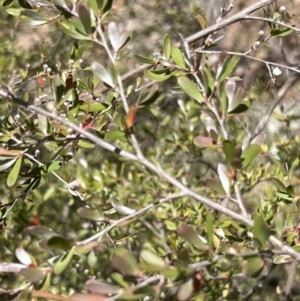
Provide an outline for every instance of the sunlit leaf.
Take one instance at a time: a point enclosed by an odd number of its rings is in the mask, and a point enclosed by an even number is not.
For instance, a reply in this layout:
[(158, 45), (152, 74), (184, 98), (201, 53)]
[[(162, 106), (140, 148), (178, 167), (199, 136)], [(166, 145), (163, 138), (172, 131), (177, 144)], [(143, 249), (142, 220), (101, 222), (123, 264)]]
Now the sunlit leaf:
[(67, 21), (60, 21), (59, 24), (62, 31), (67, 35), (75, 39), (82, 40), (90, 40), (90, 37), (82, 34), (77, 31), (74, 25)]
[(178, 301), (186, 301), (190, 300), (192, 296), (194, 291), (193, 280), (192, 278), (185, 283), (180, 286), (176, 295)]
[(38, 282), (44, 279), (46, 275), (45, 271), (42, 270), (38, 268), (25, 268), (20, 271), (21, 275), (22, 275), (25, 277), (26, 281), (33, 282)]
[(277, 178), (273, 177), (271, 177), (271, 180), (273, 184), (277, 187), (277, 189), (283, 192), (287, 192), (287, 189), (285, 185)]
[(27, 266), (29, 266), (32, 262), (32, 260), (30, 256), (23, 248), (20, 247), (15, 250), (15, 254), (18, 260), (23, 264)]
[(222, 184), (222, 186), (227, 195), (230, 195), (231, 180), (229, 179), (227, 170), (224, 164), (219, 163), (217, 169), (217, 173), (218, 171), (219, 178)]
[(53, 272), (58, 275), (62, 273), (63, 273), (70, 263), (73, 257), (74, 253), (74, 248), (71, 248), (70, 251), (61, 256), (58, 260), (59, 261), (56, 261), (54, 265)]
[(230, 76), (235, 69), (239, 60), (239, 57), (234, 55), (230, 58), (228, 57), (226, 60), (221, 72), (218, 78), (217, 79), (219, 84), (225, 80), (226, 78)]
[(39, 226), (30, 226), (26, 228), (28, 232), (32, 235), (37, 236), (41, 238), (49, 238), (58, 234), (51, 229), (43, 226), (37, 225)]
[(81, 217), (97, 221), (99, 221), (99, 220), (101, 217), (98, 210), (94, 210), (90, 208), (84, 207), (77, 209), (77, 212)]
[(0, 172), (5, 170), (12, 166), (16, 161), (18, 158), (19, 157), (17, 157), (13, 159), (8, 161), (5, 163), (0, 165)]
[(111, 75), (100, 63), (94, 62), (93, 62), (91, 66), (91, 68), (94, 74), (98, 77), (105, 83), (111, 87), (114, 87), (115, 85), (113, 81), (113, 79)]
[(150, 58), (142, 57), (144, 56), (139, 55), (135, 54), (137, 55), (134, 55), (136, 59), (143, 63), (150, 64), (150, 65), (155, 64), (155, 60)]
[(247, 276), (254, 277), (258, 277), (265, 265), (265, 263), (263, 259), (257, 256), (258, 257), (250, 257), (245, 260), (243, 264), (243, 273)]
[(202, 241), (194, 228), (190, 226), (180, 225), (177, 229), (177, 234), (186, 240), (193, 245), (201, 249), (207, 249), (208, 246)]
[(141, 261), (139, 265), (141, 269), (147, 272), (158, 272), (166, 268), (167, 268), (167, 264), (163, 259), (149, 251), (150, 250), (142, 250), (140, 254), (140, 259)]
[(25, 16), (34, 20), (41, 21), (47, 21), (45, 22), (49, 21), (49, 18), (36, 12), (32, 10), (22, 10), (20, 14), (21, 16)]
[(260, 152), (261, 149), (259, 145), (256, 144), (252, 144), (244, 151), (243, 156), (243, 168), (244, 168), (248, 167), (257, 156)]
[(54, 161), (54, 162), (47, 164), (43, 165), (41, 168), (41, 173), (44, 174), (49, 173), (53, 171), (57, 170), (61, 167), (63, 163), (60, 161)]
[(135, 257), (127, 250), (123, 248), (121, 248), (117, 250), (117, 252), (112, 256), (111, 261), (113, 266), (118, 270), (128, 275), (137, 275), (139, 272), (138, 266)]
[(165, 59), (168, 60), (170, 59), (171, 53), (171, 39), (169, 35), (167, 35), (169, 34), (165, 35), (164, 39), (163, 54)]
[(97, 293), (106, 295), (115, 294), (119, 293), (122, 289), (118, 287), (95, 279), (91, 279), (86, 282), (85, 285), (88, 290), (94, 293)]
[(202, 94), (193, 82), (187, 77), (179, 77), (177, 80), (178, 84), (183, 91), (189, 96), (194, 99), (200, 102), (200, 103), (204, 101), (203, 95)]
[(154, 72), (149, 70), (145, 70), (144, 73), (148, 78), (154, 81), (164, 81), (168, 79), (173, 75), (171, 74), (158, 74)]
[(18, 179), (21, 167), (22, 166), (23, 156), (20, 156), (16, 161), (8, 175), (7, 179), (7, 183), (8, 187), (10, 187), (14, 186)]
[(267, 241), (269, 237), (272, 233), (271, 229), (269, 227), (264, 220), (265, 219), (261, 216), (263, 215), (256, 215), (254, 219), (254, 224), (253, 233), (255, 238), (263, 244)]
[(171, 49), (171, 56), (173, 60), (176, 64), (178, 66), (184, 69), (186, 68), (186, 65), (182, 54), (179, 48), (174, 46)]

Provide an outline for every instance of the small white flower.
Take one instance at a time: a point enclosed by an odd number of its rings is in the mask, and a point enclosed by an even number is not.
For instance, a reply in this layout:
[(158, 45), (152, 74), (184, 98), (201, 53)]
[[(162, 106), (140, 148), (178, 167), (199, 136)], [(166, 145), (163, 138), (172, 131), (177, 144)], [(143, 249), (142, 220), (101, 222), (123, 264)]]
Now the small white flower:
[(282, 71), (277, 67), (273, 69), (273, 73), (275, 77), (276, 77), (282, 74)]

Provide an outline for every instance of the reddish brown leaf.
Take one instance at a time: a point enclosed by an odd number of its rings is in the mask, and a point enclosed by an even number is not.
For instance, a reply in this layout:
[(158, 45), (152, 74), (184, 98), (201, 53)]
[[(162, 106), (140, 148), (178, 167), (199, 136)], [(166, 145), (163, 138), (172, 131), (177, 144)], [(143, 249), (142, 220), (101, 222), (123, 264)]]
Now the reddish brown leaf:
[(73, 77), (71, 72), (69, 72), (68, 76), (67, 76), (65, 84), (66, 84), (65, 92), (70, 91), (68, 90), (72, 89)]
[(37, 79), (38, 84), (40, 88), (44, 88), (45, 86), (45, 78), (41, 76), (40, 75)]
[(93, 124), (93, 120), (94, 119), (90, 118), (89, 119), (85, 121), (85, 122), (82, 126), (83, 129), (85, 130), (89, 129), (92, 125)]
[(136, 111), (138, 107), (137, 105), (132, 105), (134, 106), (131, 106), (128, 113), (126, 125), (127, 129), (130, 129), (133, 125), (136, 113)]

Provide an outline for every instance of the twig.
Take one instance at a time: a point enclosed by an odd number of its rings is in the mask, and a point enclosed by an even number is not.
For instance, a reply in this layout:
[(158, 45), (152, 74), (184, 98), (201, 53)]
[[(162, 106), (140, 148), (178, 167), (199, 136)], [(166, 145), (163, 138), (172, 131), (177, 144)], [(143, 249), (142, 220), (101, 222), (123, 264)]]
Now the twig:
[(243, 149), (246, 149), (254, 138), (258, 136), (264, 129), (275, 108), (281, 101), (291, 86), (293, 86), (295, 82), (300, 78), (297, 74), (292, 74), (286, 81), (282, 87), (281, 87), (273, 101), (270, 103), (264, 115), (261, 117), (259, 122), (253, 133), (249, 132), (247, 136), (244, 140), (243, 147)]
[(113, 229), (120, 224), (127, 220), (129, 220), (137, 217), (148, 211), (157, 205), (175, 198), (180, 198), (186, 195), (183, 193), (176, 193), (178, 194), (173, 194), (166, 197), (154, 203), (152, 203), (141, 209), (134, 212), (134, 213), (127, 215), (120, 219), (116, 221), (106, 228), (100, 232), (97, 233), (91, 237), (87, 239), (77, 243), (77, 245), (83, 245), (88, 243), (101, 237)]
[(246, 209), (244, 203), (242, 196), (242, 195), (238, 186), (238, 182), (236, 181), (234, 184), (234, 188), (237, 200), (237, 202), (239, 206), (244, 217), (248, 217), (248, 214)]

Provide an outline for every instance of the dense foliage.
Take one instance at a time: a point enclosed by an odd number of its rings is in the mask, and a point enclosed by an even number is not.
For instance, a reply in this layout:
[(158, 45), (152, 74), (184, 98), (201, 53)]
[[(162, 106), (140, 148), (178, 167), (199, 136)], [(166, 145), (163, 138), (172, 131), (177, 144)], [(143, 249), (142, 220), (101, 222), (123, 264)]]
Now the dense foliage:
[[(298, 220), (299, 192), (297, 188), (300, 138), (297, 132), (299, 114), (295, 101), (298, 95), (297, 81), (299, 72), (294, 40), (298, 38), (297, 16), (290, 12), (288, 7), (277, 5), (276, 0), (262, 0), (240, 11), (232, 0), (220, 7), (218, 19), (208, 24), (204, 6), (129, 1), (95, 0), (67, 2), (60, 0), (49, 1), (5, 0), (2, 4), (1, 18), (0, 79), (0, 249), (0, 300), (181, 300), (203, 300), (296, 299), (299, 294), (296, 269), (300, 256)], [(237, 40), (228, 40), (227, 30), (244, 20), (252, 25), (248, 35), (236, 36), (240, 44), (235, 48)], [(141, 22), (129, 23), (137, 14), (151, 9), (163, 26), (158, 28), (154, 19), (149, 27)], [(189, 29), (186, 16), (194, 15)]]

